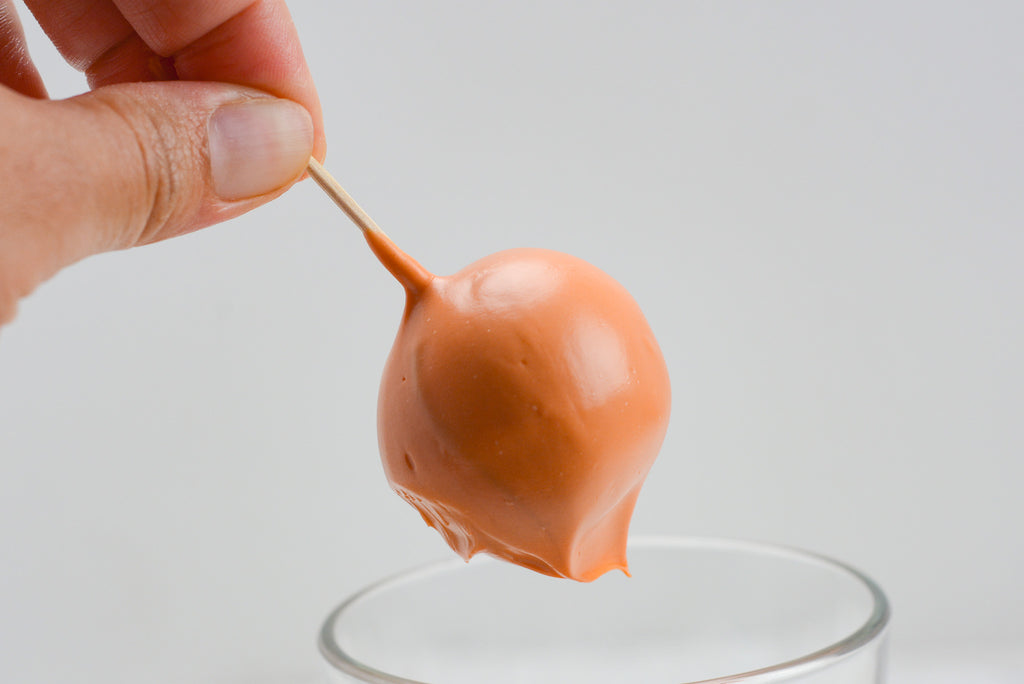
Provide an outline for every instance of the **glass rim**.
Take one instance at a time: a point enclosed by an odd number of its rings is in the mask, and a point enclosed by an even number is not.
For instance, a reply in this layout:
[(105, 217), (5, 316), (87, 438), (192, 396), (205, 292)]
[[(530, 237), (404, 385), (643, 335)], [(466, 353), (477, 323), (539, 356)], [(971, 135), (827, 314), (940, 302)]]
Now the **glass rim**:
[[(870, 593), (872, 600), (872, 612), (858, 628), (838, 641), (802, 656), (760, 668), (681, 684), (724, 684), (741, 680), (754, 682), (767, 681), (776, 675), (798, 675), (823, 669), (872, 643), (882, 635), (888, 626), (891, 610), (886, 595), (875, 581), (852, 566), (824, 555), (780, 544), (715, 537), (697, 537), (661, 535), (640, 535), (629, 539), (628, 549), (692, 549), (741, 551), (749, 554), (770, 555), (838, 570), (862, 584)], [(429, 563), (388, 576), (365, 587), (349, 597), (329, 613), (320, 630), (317, 646), (325, 660), (337, 670), (371, 684), (430, 684), (380, 671), (348, 654), (335, 639), (335, 627), (348, 608), (366, 598), (383, 591), (425, 579), (433, 575), (467, 566), (467, 562), (458, 557)], [(473, 561), (477, 563), (507, 563), (499, 559), (487, 556)]]

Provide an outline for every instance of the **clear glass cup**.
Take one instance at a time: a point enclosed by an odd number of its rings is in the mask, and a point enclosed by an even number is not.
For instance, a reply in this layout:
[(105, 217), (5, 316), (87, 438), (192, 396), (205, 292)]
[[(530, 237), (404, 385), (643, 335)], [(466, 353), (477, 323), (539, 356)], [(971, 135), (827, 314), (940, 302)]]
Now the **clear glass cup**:
[(574, 684), (643, 684), (799, 682), (803, 684), (875, 684), (885, 682), (885, 646), (889, 607), (883, 592), (871, 579), (847, 565), (807, 552), (764, 544), (719, 539), (639, 538), (629, 544), (630, 577), (614, 572), (588, 584), (546, 577), (489, 557), (440, 562), (379, 582), (348, 599), (330, 614), (322, 627), (319, 644), (333, 682), (457, 684)]

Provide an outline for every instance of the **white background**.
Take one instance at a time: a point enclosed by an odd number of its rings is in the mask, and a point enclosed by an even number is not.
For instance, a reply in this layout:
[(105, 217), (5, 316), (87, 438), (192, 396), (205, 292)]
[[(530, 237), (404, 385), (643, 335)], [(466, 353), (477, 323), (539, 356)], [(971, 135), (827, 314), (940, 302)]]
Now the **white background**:
[[(669, 436), (637, 507), (633, 532), (736, 536), (796, 545), (842, 558), (874, 576), (892, 597), (893, 682), (1024, 682), (1024, 496), (1024, 47), (1024, 4), (1016, 2), (779, 3), (679, 2), (535, 2), (293, 2), (292, 9), (324, 102), (330, 145), (328, 167), (398, 243), (436, 272), (449, 273), (488, 253), (513, 246), (541, 246), (575, 253), (616, 276), (639, 300), (662, 344), (673, 377), (674, 411)], [(146, 249), (92, 258), (63, 272), (23, 303), (19, 318), (0, 333), (0, 681), (295, 683), (316, 676), (315, 632), (329, 607), (370, 580), (448, 553), (441, 540), (386, 485), (377, 456), (374, 422), (377, 381), (401, 313), (402, 292), (370, 255), (355, 228), (309, 181), (270, 205), (224, 226)], [(55, 97), (85, 88), (23, 12), (33, 51)]]

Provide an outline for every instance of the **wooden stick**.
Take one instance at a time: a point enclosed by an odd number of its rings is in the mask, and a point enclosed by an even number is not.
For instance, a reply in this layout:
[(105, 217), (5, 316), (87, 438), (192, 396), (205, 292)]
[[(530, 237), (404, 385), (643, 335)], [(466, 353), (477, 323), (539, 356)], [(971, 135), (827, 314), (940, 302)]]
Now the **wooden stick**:
[(383, 232), (373, 220), (355, 201), (329, 172), (314, 158), (310, 158), (307, 168), (308, 173), (325, 192), (364, 233), (378, 233), (383, 234)]

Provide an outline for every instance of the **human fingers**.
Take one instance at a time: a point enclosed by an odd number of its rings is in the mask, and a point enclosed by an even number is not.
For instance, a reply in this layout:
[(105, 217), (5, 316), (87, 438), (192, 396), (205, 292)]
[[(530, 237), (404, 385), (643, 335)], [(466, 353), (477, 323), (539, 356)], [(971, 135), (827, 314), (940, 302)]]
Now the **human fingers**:
[(321, 107), (295, 28), (283, 0), (222, 0), (214, 3), (200, 0), (26, 0), (39, 22), (70, 63), (85, 71), (92, 87), (135, 81), (172, 79), (217, 81), (249, 86), (305, 105), (313, 117), (315, 132), (314, 156), (322, 160), (325, 148)]
[(112, 85), (69, 100), (54, 102), (33, 100), (0, 87), (0, 186), (6, 190), (0, 209), (0, 322), (13, 316), (14, 303), (60, 269), (90, 254), (158, 241), (236, 216), (278, 195), (301, 176), (313, 147), (312, 120), (303, 106), (256, 91), (228, 84), (183, 82)]
[(12, 0), (0, 0), (0, 85), (4, 85), (30, 97), (45, 98), (47, 94), (40, 75), (29, 57), (23, 31)]
[(307, 107), (313, 118), (315, 130), (314, 156), (322, 162), (326, 148), (320, 101), (303, 53), (296, 28), (284, 2), (264, 0), (250, 5), (247, 9), (192, 43), (176, 55), (174, 64), (181, 79), (214, 80), (238, 83), (264, 90), (277, 96), (294, 100)]
[(75, 68), (84, 71), (106, 53), (135, 34), (134, 30), (111, 0), (24, 0), (27, 6), (51, 41), (67, 62)]

